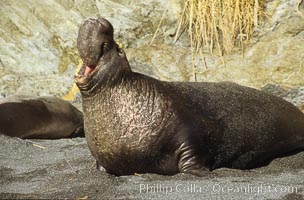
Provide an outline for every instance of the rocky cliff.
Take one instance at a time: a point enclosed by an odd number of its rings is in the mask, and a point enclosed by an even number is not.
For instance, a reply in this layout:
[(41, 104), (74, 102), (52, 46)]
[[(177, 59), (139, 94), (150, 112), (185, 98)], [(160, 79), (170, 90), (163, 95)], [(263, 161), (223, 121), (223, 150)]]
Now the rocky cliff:
[[(103, 1), (99, 0), (51, 0), (47, 1), (33, 0), (18, 1), (10, 0), (2, 0), (0, 4), (0, 57), (1, 61), (0, 82), (0, 94), (4, 96), (16, 93), (44, 95), (50, 94), (60, 96), (68, 92), (73, 83), (73, 76), (76, 67), (80, 62), (76, 47), (76, 39), (79, 24), (87, 17), (96, 17), (101, 16), (109, 19), (115, 28), (116, 39), (126, 50), (132, 67), (135, 70), (163, 80), (194, 81), (191, 52), (189, 41), (185, 32), (177, 43), (172, 43), (178, 26), (178, 21), (182, 8), (182, 0), (163, 1), (159, 0), (149, 0), (145, 1), (135, 0), (122, 1), (118, 0)], [(245, 85), (259, 88), (269, 84), (292, 88), (299, 88), (304, 86), (304, 3), (300, 0), (273, 0), (267, 2), (266, 13), (267, 18), (256, 33), (250, 44), (242, 51), (221, 57), (216, 55), (211, 55), (206, 52), (202, 55), (195, 56), (194, 61), (196, 68), (195, 72), (198, 81), (232, 81)]]

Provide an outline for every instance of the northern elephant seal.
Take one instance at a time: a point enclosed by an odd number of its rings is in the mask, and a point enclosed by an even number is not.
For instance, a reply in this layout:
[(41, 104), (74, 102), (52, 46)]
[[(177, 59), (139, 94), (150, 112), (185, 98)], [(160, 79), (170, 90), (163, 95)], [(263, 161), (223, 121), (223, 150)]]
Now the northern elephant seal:
[(0, 132), (8, 136), (17, 137), (24, 139), (54, 139), (76, 137), (84, 136), (83, 125), (83, 116), (80, 111), (68, 102), (58, 98), (49, 96), (45, 97), (35, 97), (29, 96), (17, 95), (0, 100)]
[(118, 175), (126, 175), (136, 173), (146, 173), (175, 174), (181, 172), (203, 175), (210, 170), (222, 167), (245, 169), (250, 169), (268, 164), (274, 158), (300, 151), (304, 149), (304, 115), (300, 110), (287, 101), (260, 91), (233, 83), (217, 83), (171, 82), (160, 81), (139, 73), (132, 72), (124, 52), (116, 43), (113, 38), (113, 27), (105, 18), (87, 19), (80, 27), (77, 41), (79, 54), (85, 64), (74, 78), (82, 94), (86, 138), (90, 149), (98, 164), (104, 167), (108, 172)]

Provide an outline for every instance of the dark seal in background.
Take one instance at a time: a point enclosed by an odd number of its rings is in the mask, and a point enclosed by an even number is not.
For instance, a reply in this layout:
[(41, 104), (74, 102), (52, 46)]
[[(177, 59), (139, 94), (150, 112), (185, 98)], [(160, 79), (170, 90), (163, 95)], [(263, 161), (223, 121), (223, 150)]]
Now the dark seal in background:
[(0, 132), (5, 135), (27, 139), (54, 139), (76, 137), (84, 137), (83, 126), (83, 116), (81, 112), (71, 104), (68, 102), (58, 98), (49, 96), (45, 97), (19, 96), (11, 96), (0, 101)]

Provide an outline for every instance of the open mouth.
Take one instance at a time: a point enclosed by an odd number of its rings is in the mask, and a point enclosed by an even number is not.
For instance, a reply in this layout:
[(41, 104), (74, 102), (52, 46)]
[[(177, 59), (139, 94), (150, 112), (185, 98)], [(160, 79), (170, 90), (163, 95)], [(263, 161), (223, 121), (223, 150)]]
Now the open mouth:
[(77, 84), (80, 84), (77, 86), (87, 87), (86, 85), (90, 83), (92, 79), (94, 74), (97, 72), (99, 67), (97, 66), (91, 66), (93, 65), (88, 66), (84, 64), (83, 64), (81, 68), (77, 74), (75, 74), (74, 79)]
[(96, 66), (86, 66), (85, 69), (84, 76), (86, 76), (93, 72), (95, 70)]
[(97, 67), (97, 66), (90, 65), (90, 66), (83, 65), (79, 71), (76, 76), (81, 77), (85, 77), (83, 78), (91, 76), (96, 71)]
[(91, 75), (89, 74), (93, 73), (96, 68), (96, 66), (85, 66), (85, 67), (83, 75), (86, 76)]

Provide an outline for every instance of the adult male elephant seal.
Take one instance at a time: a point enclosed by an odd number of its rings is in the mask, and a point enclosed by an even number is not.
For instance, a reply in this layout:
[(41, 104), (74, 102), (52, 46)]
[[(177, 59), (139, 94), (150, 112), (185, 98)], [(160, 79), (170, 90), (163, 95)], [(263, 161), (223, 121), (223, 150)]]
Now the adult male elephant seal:
[(20, 96), (12, 96), (0, 101), (0, 133), (10, 136), (25, 139), (54, 139), (76, 137), (84, 136), (83, 125), (83, 114), (68, 102), (55, 97), (42, 97)]
[(291, 104), (279, 98), (257, 90), (231, 83), (201, 83), (167, 82), (157, 80), (139, 73), (132, 72), (124, 52), (115, 42), (113, 38), (113, 27), (107, 20), (101, 18), (97, 19), (88, 19), (81, 25), (77, 41), (79, 53), (84, 63), (75, 80), (81, 92), (83, 101), (84, 123), (87, 141), (90, 149), (98, 164), (102, 166), (110, 173), (117, 175), (126, 175), (136, 173), (148, 173), (171, 174), (182, 172), (203, 175), (209, 170), (224, 167), (243, 169), (248, 169), (266, 165), (274, 158), (300, 151), (304, 149), (304, 116), (302, 112)]

